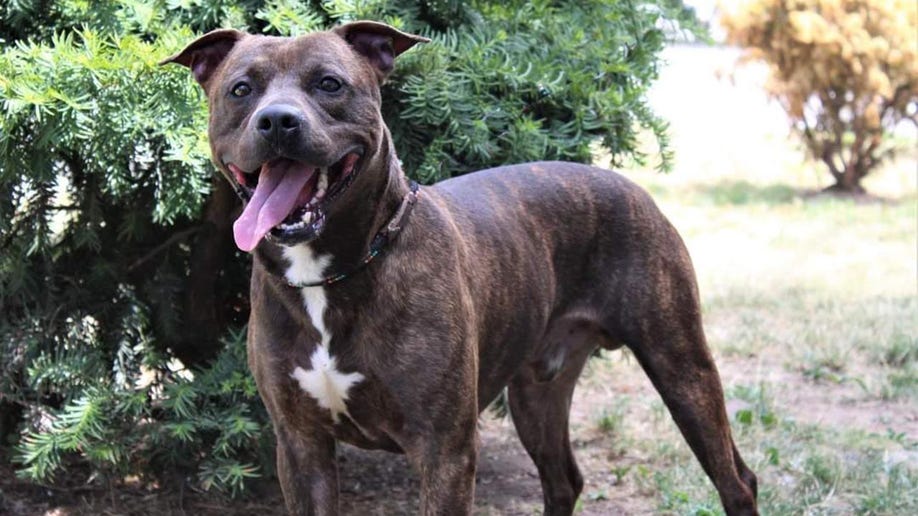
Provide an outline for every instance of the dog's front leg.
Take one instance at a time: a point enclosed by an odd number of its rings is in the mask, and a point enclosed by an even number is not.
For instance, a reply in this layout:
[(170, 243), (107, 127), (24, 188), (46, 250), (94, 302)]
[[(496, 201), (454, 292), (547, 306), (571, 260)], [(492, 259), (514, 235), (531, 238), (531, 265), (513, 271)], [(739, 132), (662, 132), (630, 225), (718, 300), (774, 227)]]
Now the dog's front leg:
[(407, 450), (407, 456), (421, 476), (421, 514), (426, 516), (441, 515), (468, 515), (472, 514), (476, 470), (479, 444), (477, 432), (477, 420), (473, 418), (463, 423), (458, 420), (449, 422), (451, 432), (443, 434), (433, 432), (418, 441), (417, 446)]
[(338, 515), (338, 474), (335, 456), (335, 442), (333, 437), (324, 433), (314, 432), (306, 433), (279, 423), (276, 427), (277, 445), (277, 472), (284, 497), (288, 513), (292, 515)]

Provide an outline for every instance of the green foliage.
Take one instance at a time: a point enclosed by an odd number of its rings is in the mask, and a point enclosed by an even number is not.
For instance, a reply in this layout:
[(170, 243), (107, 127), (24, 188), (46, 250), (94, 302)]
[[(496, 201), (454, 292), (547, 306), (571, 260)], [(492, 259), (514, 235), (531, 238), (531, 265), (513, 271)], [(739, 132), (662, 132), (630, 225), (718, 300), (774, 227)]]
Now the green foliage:
[(612, 155), (614, 164), (627, 156), (642, 162), (646, 158), (635, 151), (639, 127), (649, 128), (662, 146), (660, 167), (670, 166), (664, 123), (649, 111), (642, 96), (656, 75), (657, 53), (664, 43), (663, 32), (656, 28), (657, 16), (636, 8), (634, 3), (597, 1), (563, 3), (527, 2), (480, 3), (481, 13), (490, 23), (473, 25), (464, 33), (450, 30), (435, 36), (437, 42), (404, 56), (396, 81), (385, 91), (394, 102), (385, 103), (387, 119), (404, 121), (392, 127), (406, 169), (425, 181), (433, 181), (493, 165), (544, 159), (591, 161), (590, 144), (597, 138)]
[(599, 430), (606, 434), (613, 436), (618, 436), (622, 431), (625, 418), (627, 414), (629, 400), (628, 396), (623, 398), (617, 398), (611, 406), (602, 410), (598, 421), (598, 426)]
[[(270, 454), (266, 437), (271, 431), (252, 378), (246, 373), (245, 338), (243, 331), (232, 333), (219, 357), (206, 368), (192, 372), (178, 368), (176, 363), (152, 364), (143, 361), (149, 356), (140, 349), (122, 350), (119, 369), (132, 368), (141, 371), (127, 383), (118, 382), (123, 376), (116, 372), (92, 376), (91, 384), (60, 391), (73, 394), (73, 398), (63, 401), (60, 408), (38, 407), (41, 413), (23, 433), (17, 461), (22, 464), (21, 475), (40, 481), (50, 481), (63, 463), (66, 455), (76, 453), (92, 465), (95, 474), (116, 479), (130, 473), (141, 473), (160, 481), (168, 480), (170, 472), (181, 471), (196, 475), (199, 485), (205, 489), (216, 488), (237, 492), (242, 489), (244, 479), (256, 476)], [(29, 376), (34, 389), (41, 389), (42, 378), (55, 377), (61, 370), (85, 368), (86, 364), (73, 357), (32, 363)]]
[(734, 387), (728, 397), (742, 400), (750, 404), (749, 408), (738, 409), (734, 417), (736, 422), (742, 425), (749, 425), (760, 424), (766, 427), (770, 427), (776, 424), (778, 420), (773, 408), (773, 401), (764, 385), (760, 384), (752, 387), (742, 385)]
[[(383, 92), (385, 113), (407, 172), (425, 183), (500, 164), (540, 159), (591, 160), (590, 145), (598, 141), (615, 159), (651, 159), (636, 152), (637, 132), (648, 129), (660, 143), (659, 167), (666, 169), (671, 161), (663, 122), (650, 111), (643, 96), (656, 74), (665, 31), (675, 26), (697, 30), (691, 13), (677, 0), (655, 3), (634, 1), (536, 2), (329, 0), (315, 3), (295, 0), (11, 0), (0, 4), (0, 327), (0, 437), (15, 443), (22, 475), (45, 482), (75, 460), (90, 464), (94, 477), (118, 479), (129, 473), (150, 479), (195, 471), (197, 486), (239, 492), (246, 478), (270, 469), (270, 430), (245, 366), (242, 327), (247, 316), (248, 260), (231, 248), (228, 224), (233, 210), (232, 193), (213, 173), (209, 160), (204, 97), (185, 69), (157, 65), (202, 32), (229, 25), (256, 33), (294, 35), (356, 19), (377, 19), (432, 38), (433, 42), (406, 53)], [(20, 414), (16, 428), (8, 428), (6, 414)]]

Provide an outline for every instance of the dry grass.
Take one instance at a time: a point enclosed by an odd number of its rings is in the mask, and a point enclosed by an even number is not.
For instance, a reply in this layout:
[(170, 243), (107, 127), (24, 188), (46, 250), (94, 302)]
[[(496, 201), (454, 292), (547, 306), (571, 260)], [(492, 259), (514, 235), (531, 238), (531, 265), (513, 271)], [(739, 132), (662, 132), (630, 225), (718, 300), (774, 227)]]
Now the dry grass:
[[(892, 201), (861, 203), (849, 199), (809, 198), (799, 193), (806, 187), (778, 174), (769, 186), (697, 175), (665, 176), (637, 173), (631, 175), (651, 190), (684, 237), (696, 264), (704, 306), (707, 333), (723, 376), (740, 449), (760, 477), (762, 514), (830, 513), (918, 514), (918, 301), (916, 297), (916, 208), (913, 188)], [(720, 513), (716, 495), (632, 359), (616, 355), (593, 363), (577, 401), (589, 407), (579, 414), (581, 434), (602, 433), (612, 409), (616, 415), (615, 436), (585, 448), (613, 449), (626, 440), (626, 457), (637, 457), (624, 483), (633, 482), (650, 505), (634, 510), (697, 514)], [(907, 175), (914, 162), (900, 162), (883, 173)], [(630, 400), (625, 407), (612, 399), (597, 403), (600, 392)], [(588, 490), (607, 491), (608, 486), (589, 483)], [(585, 513), (594, 513), (586, 500)]]

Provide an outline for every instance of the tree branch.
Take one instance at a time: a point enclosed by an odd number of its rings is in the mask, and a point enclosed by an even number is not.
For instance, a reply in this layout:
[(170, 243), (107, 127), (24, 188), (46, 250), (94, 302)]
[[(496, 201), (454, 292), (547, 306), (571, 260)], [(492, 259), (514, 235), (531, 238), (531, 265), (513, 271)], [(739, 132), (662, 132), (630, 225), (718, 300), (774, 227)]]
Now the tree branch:
[(129, 272), (133, 272), (160, 253), (164, 251), (173, 245), (200, 231), (205, 226), (201, 225), (196, 225), (176, 233), (171, 236), (164, 242), (156, 247), (129, 266), (127, 270)]
[(833, 149), (828, 143), (817, 138), (813, 130), (805, 116), (802, 119), (804, 136), (812, 152), (828, 166), (829, 170), (836, 182), (840, 182), (843, 176), (834, 161), (833, 156)]
[(29, 206), (29, 209), (19, 217), (15, 218), (8, 232), (0, 243), (0, 249), (7, 249), (13, 240), (27, 222), (37, 215), (45, 205), (40, 200), (42, 196), (39, 188), (39, 193), (37, 193), (27, 201), (23, 203)]

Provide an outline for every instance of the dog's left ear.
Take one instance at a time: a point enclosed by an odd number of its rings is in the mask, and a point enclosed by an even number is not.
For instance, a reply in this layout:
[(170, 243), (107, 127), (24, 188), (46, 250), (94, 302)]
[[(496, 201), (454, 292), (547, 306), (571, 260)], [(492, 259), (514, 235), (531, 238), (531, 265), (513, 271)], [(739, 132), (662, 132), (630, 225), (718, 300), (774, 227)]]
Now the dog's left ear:
[(384, 80), (393, 69), (395, 58), (418, 43), (425, 43), (431, 41), (428, 38), (403, 32), (386, 24), (372, 21), (358, 21), (335, 27), (332, 31), (340, 36), (351, 45), (354, 50), (365, 57), (377, 71), (380, 81)]

